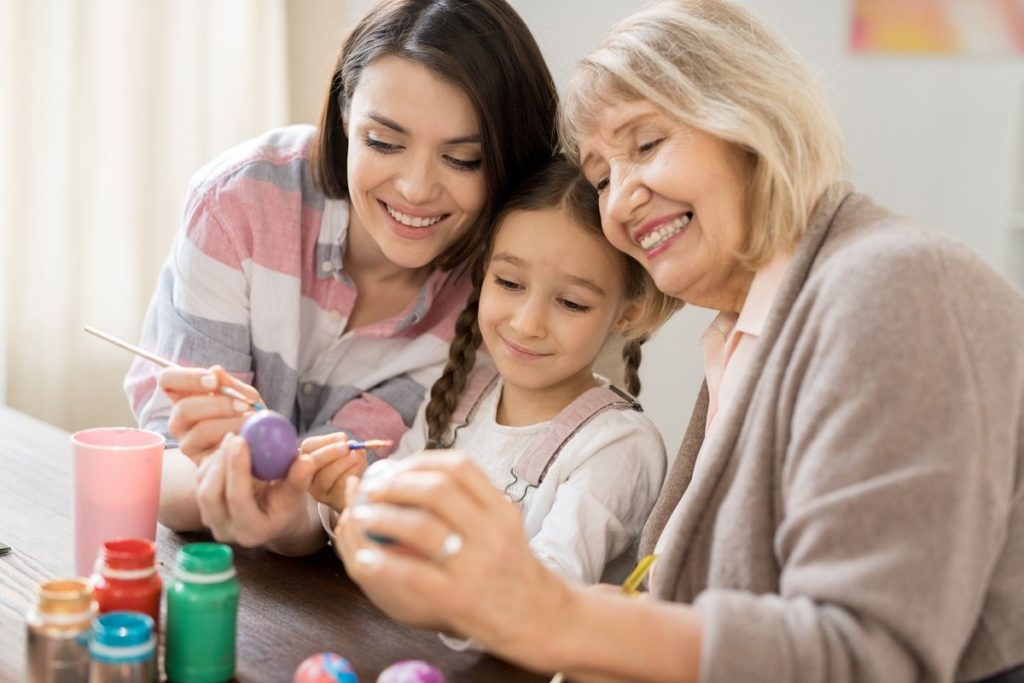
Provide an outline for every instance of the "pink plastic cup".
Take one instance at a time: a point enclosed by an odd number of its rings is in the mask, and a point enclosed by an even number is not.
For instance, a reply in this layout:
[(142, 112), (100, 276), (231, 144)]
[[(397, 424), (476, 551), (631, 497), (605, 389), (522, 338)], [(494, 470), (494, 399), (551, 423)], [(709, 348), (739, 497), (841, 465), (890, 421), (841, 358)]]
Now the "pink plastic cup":
[(145, 538), (155, 540), (165, 439), (161, 434), (133, 428), (96, 428), (77, 432), (71, 435), (73, 455), (73, 524), (75, 571), (80, 576), (88, 576), (93, 569), (96, 557), (104, 541), (116, 538)]

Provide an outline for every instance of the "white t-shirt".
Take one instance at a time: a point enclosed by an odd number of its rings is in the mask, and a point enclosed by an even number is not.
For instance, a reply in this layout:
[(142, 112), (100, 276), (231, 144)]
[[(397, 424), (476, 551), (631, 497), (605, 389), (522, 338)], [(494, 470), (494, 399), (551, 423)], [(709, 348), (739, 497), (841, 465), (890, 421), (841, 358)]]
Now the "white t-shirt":
[[(467, 425), (458, 430), (453, 447), (470, 454), (496, 487), (506, 492), (512, 500), (521, 500), (525, 531), (534, 552), (542, 562), (568, 580), (578, 582), (621, 581), (634, 564), (636, 542), (659, 494), (668, 464), (664, 444), (656, 427), (641, 411), (609, 408), (596, 415), (565, 443), (538, 487), (529, 487), (512, 473), (512, 469), (537, 435), (549, 428), (551, 421), (517, 428), (499, 424), (495, 418), (503, 381), (499, 380), (481, 400)], [(403, 458), (424, 448), (427, 434), (424, 403), (410, 429), (391, 458)]]

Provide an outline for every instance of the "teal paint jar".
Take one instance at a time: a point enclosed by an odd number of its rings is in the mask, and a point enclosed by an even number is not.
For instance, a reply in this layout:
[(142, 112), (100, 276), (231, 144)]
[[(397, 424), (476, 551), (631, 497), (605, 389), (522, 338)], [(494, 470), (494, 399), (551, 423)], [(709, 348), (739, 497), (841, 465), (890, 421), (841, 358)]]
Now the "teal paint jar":
[(90, 664), (89, 683), (157, 683), (156, 639), (153, 619), (145, 613), (126, 611), (113, 611), (96, 617), (93, 621), (89, 644)]
[(168, 680), (192, 683), (219, 683), (230, 680), (235, 673), (237, 615), (240, 589), (235, 574), (232, 549), (227, 545), (215, 543), (188, 544), (179, 550), (172, 580), (166, 592), (167, 606), (165, 668)]

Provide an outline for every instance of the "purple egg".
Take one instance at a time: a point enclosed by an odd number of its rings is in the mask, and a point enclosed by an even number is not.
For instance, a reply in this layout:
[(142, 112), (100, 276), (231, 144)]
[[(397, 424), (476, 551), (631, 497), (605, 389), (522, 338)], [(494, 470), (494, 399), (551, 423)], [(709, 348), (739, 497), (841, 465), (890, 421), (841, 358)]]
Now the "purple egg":
[(446, 678), (440, 670), (427, 662), (419, 660), (403, 660), (395, 663), (381, 672), (376, 683), (446, 683)]
[(295, 672), (292, 683), (358, 683), (357, 675), (348, 660), (333, 652), (322, 652), (309, 657), (302, 662)]
[(298, 438), (295, 428), (287, 418), (273, 410), (261, 410), (250, 416), (242, 426), (240, 434), (248, 443), (251, 455), (252, 472), (255, 477), (262, 480), (276, 480), (284, 477), (293, 461), (298, 455)]

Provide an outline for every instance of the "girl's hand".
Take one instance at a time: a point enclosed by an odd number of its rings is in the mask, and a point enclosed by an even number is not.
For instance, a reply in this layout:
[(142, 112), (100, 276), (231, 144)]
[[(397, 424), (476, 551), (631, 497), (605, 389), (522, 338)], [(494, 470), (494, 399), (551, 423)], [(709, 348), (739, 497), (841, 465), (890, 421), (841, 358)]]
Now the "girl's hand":
[(196, 496), (202, 522), (218, 541), (250, 547), (281, 541), (283, 545), (301, 545), (312, 529), (307, 503), (307, 491), (315, 469), (309, 456), (300, 456), (293, 462), (284, 479), (271, 482), (258, 481), (252, 476), (250, 455), (247, 443), (242, 437), (229, 433), (223, 439), (219, 447), (203, 460), (198, 469)]
[(239, 432), (244, 421), (253, 412), (250, 406), (239, 400), (217, 393), (218, 386), (229, 386), (239, 390), (253, 402), (263, 402), (258, 392), (252, 387), (231, 376), (221, 366), (214, 366), (208, 369), (173, 367), (164, 369), (159, 376), (159, 385), (171, 399), (174, 404), (168, 423), (168, 432), (179, 441), (179, 449), (198, 465), (220, 445), (226, 434)]
[[(456, 452), (433, 451), (429, 454), (403, 459), (397, 472), (386, 480), (372, 482), (365, 492), (370, 503), (347, 508), (336, 527), (336, 546), (349, 574), (373, 601), (392, 617), (415, 625), (464, 634), (492, 651), (514, 660), (535, 662), (539, 642), (552, 638), (572, 619), (573, 591), (537, 560), (528, 546), (519, 511), (468, 457)], [(396, 539), (396, 546), (379, 546), (366, 537), (367, 531)], [(352, 478), (347, 482), (347, 495), (351, 501), (357, 492), (357, 482)]]
[(309, 456), (312, 460), (315, 468), (309, 491), (316, 500), (329, 506), (340, 513), (346, 506), (346, 495), (345, 482), (350, 476), (361, 477), (367, 466), (366, 453), (364, 449), (350, 450), (347, 445), (348, 437), (344, 432), (308, 438), (301, 443), (300, 452)]

